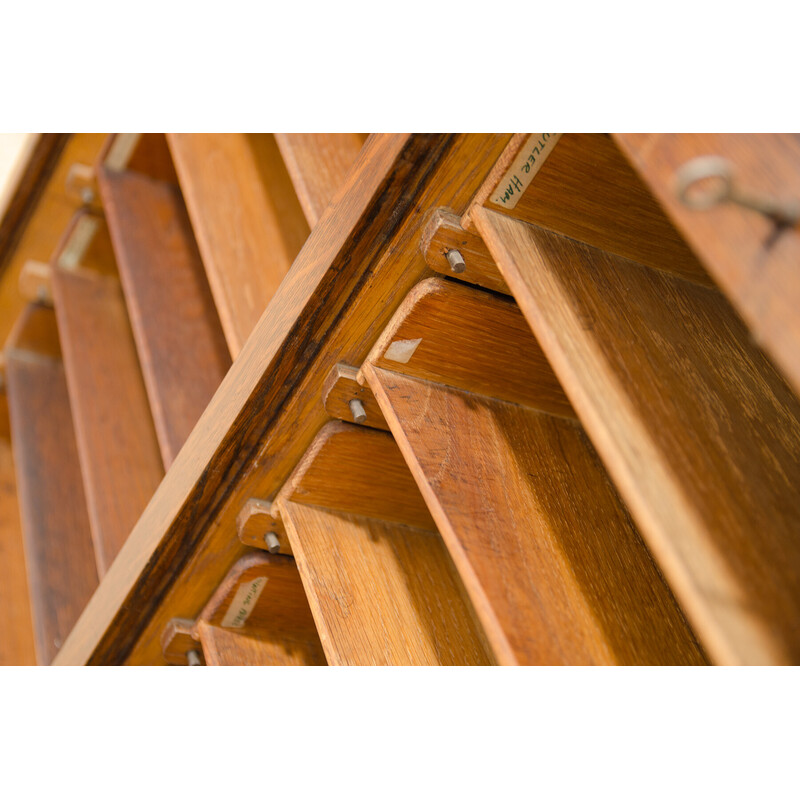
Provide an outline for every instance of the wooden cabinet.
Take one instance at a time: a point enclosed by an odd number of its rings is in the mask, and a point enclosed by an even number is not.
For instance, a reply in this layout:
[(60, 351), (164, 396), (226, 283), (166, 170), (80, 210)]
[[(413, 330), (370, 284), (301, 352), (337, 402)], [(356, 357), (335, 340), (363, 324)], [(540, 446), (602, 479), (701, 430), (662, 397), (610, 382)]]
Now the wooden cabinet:
[[(788, 206), (799, 195), (800, 154), (794, 137), (588, 134), (118, 134), (92, 139), (74, 133), (63, 146), (53, 171), (37, 178), (42, 193), (7, 258), (0, 289), (17, 324), (5, 347), (5, 386), (9, 407), (1, 535), (15, 558), (24, 545), (28, 579), (0, 592), (0, 622), (14, 645), (0, 650), (4, 662), (29, 661), (34, 640), (40, 664), (768, 664), (800, 661), (800, 510), (800, 366), (794, 368), (793, 225), (727, 199), (701, 211), (680, 195), (681, 166), (702, 154), (728, 159), (737, 191)], [(48, 223), (62, 229), (45, 256), (26, 239), (26, 230)], [(56, 218), (47, 199), (59, 199), (71, 212)]]

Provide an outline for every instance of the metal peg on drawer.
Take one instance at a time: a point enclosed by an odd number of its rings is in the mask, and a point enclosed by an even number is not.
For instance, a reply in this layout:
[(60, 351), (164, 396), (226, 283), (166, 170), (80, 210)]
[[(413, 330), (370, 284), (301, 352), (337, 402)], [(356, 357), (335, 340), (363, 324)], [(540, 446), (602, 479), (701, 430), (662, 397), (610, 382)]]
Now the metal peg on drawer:
[[(795, 226), (800, 220), (800, 202), (752, 194), (742, 190), (735, 183), (733, 167), (726, 159), (716, 156), (703, 156), (694, 159), (681, 166), (676, 175), (676, 192), (681, 202), (689, 208), (697, 210), (708, 210), (719, 204), (732, 203), (757, 211), (772, 219), (777, 224), (783, 226)], [(708, 185), (704, 189), (694, 185), (706, 180)]]

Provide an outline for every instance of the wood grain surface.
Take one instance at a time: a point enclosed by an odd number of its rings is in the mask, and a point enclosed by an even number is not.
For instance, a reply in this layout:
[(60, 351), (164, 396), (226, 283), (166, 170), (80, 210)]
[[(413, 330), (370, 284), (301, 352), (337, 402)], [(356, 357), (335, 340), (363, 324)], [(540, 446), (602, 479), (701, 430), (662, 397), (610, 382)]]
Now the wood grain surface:
[(164, 469), (123, 295), (118, 279), (86, 270), (70, 271), (55, 269), (53, 275), (57, 319), (75, 432), (99, 576), (104, 576), (164, 475)]
[(195, 618), (213, 588), (245, 550), (234, 533), (236, 516), (250, 496), (271, 500), (329, 416), (321, 403), (321, 386), (335, 363), (360, 364), (408, 290), (428, 271), (418, 247), (426, 211), (445, 206), (461, 215), (509, 138), (498, 134), (428, 135), (372, 135), (347, 179), (347, 186), (322, 216), (282, 285), (177, 458), (58, 657), (58, 663), (164, 663), (159, 640), (165, 625), (174, 617)]
[[(7, 386), (15, 463), (37, 659), (40, 664), (50, 664), (97, 585), (98, 579), (63, 366), (57, 358), (58, 344), (54, 311), (41, 306), (29, 305), (19, 321), (6, 352)], [(38, 350), (22, 347), (39, 341), (42, 345)]]
[(417, 284), (410, 292), (377, 341), (367, 360), (375, 365), (425, 379), (457, 386), (468, 391), (515, 403), (531, 404), (548, 413), (571, 418), (575, 415), (563, 390), (520, 310), (512, 299), (493, 295), (438, 278), (430, 278)]
[(490, 662), (484, 640), (455, 569), (396, 444), (388, 433), (335, 421), (324, 427), (276, 502), (286, 526), (328, 661), (333, 665), (401, 665), (480, 664)]
[(381, 409), (368, 386), (361, 386), (357, 381), (358, 369), (347, 364), (339, 363), (332, 368), (326, 380), (322, 390), (323, 403), (326, 411), (332, 418), (350, 422), (355, 422), (353, 412), (349, 403), (356, 398), (363, 406), (367, 418), (361, 424), (388, 431), (388, 426), (384, 418)]
[[(433, 277), (413, 289), (362, 367), (460, 572), (499, 661), (506, 664), (599, 663), (702, 663), (703, 657), (692, 634), (579, 424), (552, 401), (558, 384), (527, 324), (515, 328), (510, 321), (525, 320), (512, 300)], [(422, 340), (405, 364), (386, 359), (386, 351), (396, 335)], [(526, 384), (519, 383), (518, 372), (526, 374)]]
[(15, 228), (0, 266), (0, 342), (5, 343), (13, 326), (28, 302), (19, 294), (18, 285), (20, 272), (27, 261), (32, 260), (48, 263), (65, 230), (78, 207), (77, 201), (68, 197), (65, 186), (67, 174), (72, 163), (76, 161), (92, 164), (107, 135), (100, 133), (70, 134), (32, 209), (25, 212), (24, 219)]
[(326, 663), (314, 622), (298, 571), (293, 559), (286, 556), (252, 552), (237, 562), (211, 597), (198, 618), (193, 634), (203, 645), (207, 665), (322, 665)]
[[(423, 234), (421, 246), (426, 262), (430, 268), (444, 275), (506, 294), (510, 292), (482, 238), (474, 232), (465, 230), (462, 226), (460, 218), (443, 209), (437, 209), (429, 221)], [(464, 260), (465, 266), (463, 272), (455, 273), (447, 259), (447, 253), (452, 250), (458, 250)]]
[(358, 156), (366, 138), (365, 134), (351, 133), (276, 133), (275, 137), (310, 229), (314, 226), (339, 189), (343, 186), (348, 173)]
[(730, 203), (705, 211), (690, 210), (680, 203), (676, 194), (676, 172), (685, 163), (698, 156), (715, 155), (728, 159), (738, 191), (786, 201), (800, 201), (800, 135), (789, 133), (765, 134), (694, 134), (613, 134), (614, 138), (651, 189), (674, 223), (743, 318), (756, 340), (775, 361), (796, 391), (800, 392), (800, 327), (797, 310), (800, 300), (800, 285), (797, 279), (797, 264), (800, 259), (800, 232), (796, 229), (778, 230), (767, 218), (755, 211)]
[(706, 649), (718, 663), (796, 663), (800, 657), (800, 634), (794, 622), (800, 608), (800, 514), (796, 501), (800, 469), (800, 403), (749, 337), (746, 328), (720, 294), (485, 209), (475, 214), (476, 222), (597, 449)]
[(258, 498), (249, 498), (242, 507), (236, 519), (236, 528), (238, 537), (242, 543), (250, 547), (256, 547), (263, 550), (270, 549), (266, 539), (267, 533), (274, 533), (278, 539), (280, 547), (280, 553), (286, 555), (292, 555), (291, 543), (280, 519), (271, 502), (262, 500)]
[(132, 172), (113, 172), (101, 168), (98, 179), (146, 388), (164, 465), (169, 468), (228, 370), (231, 362), (182, 199), (176, 186)]
[(264, 311), (306, 239), (309, 230), (272, 134), (203, 133), (193, 134), (172, 133), (168, 138), (191, 221), (231, 354), (236, 357)]
[[(702, 285), (713, 286), (712, 280), (611, 138), (601, 133), (567, 133), (562, 136), (514, 208), (506, 209), (495, 205), (487, 198), (482, 205), (489, 209), (542, 227), (658, 269), (677, 274)], [(469, 214), (470, 225), (475, 218), (474, 206)]]
[[(11, 444), (8, 438), (0, 436), (0, 666), (34, 665), (36, 660), (29, 594), (15, 472)], [(7, 406), (1, 412), (7, 417)], [(9, 425), (7, 418), (3, 424)]]

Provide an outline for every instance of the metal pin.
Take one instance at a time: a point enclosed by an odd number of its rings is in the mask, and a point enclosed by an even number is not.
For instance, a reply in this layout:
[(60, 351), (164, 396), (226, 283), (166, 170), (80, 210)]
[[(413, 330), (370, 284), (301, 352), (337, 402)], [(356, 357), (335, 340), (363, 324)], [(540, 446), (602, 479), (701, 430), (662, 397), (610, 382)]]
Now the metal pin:
[(84, 187), (81, 191), (81, 199), (84, 204), (89, 205), (94, 201), (94, 191), (88, 187)]
[(363, 405), (360, 400), (354, 399), (349, 402), (349, 405), (354, 422), (361, 424), (365, 422), (367, 418), (366, 412)]
[(187, 662), (188, 666), (201, 666), (202, 664), (199, 653), (196, 649), (192, 649), (186, 653)]
[[(732, 165), (726, 159), (716, 156), (702, 156), (689, 161), (680, 168), (676, 175), (676, 192), (681, 202), (689, 208), (696, 210), (708, 210), (719, 204), (732, 203), (754, 210), (765, 215), (781, 226), (793, 226), (800, 222), (800, 203), (792, 200), (784, 201), (775, 198), (750, 194), (739, 189), (735, 184)], [(715, 180), (704, 192), (696, 189), (690, 193), (691, 186), (703, 180)]]
[(466, 267), (465, 261), (460, 251), (456, 249), (452, 249), (447, 251), (445, 255), (451, 269), (455, 273), (462, 273)]
[(279, 553), (280, 549), (280, 543), (278, 538), (274, 532), (270, 531), (266, 533), (264, 538), (269, 552), (274, 554)]

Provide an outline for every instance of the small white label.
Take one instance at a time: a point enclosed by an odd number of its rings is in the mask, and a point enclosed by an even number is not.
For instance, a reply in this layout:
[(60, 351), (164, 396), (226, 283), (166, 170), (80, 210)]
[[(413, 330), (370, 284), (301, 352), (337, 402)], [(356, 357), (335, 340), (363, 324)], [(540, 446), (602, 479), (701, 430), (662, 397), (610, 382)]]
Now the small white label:
[(510, 209), (514, 208), (550, 153), (560, 137), (561, 133), (538, 133), (531, 134), (502, 178), (499, 182), (490, 198), (490, 202), (499, 206)]
[(267, 577), (259, 577), (239, 587), (221, 623), (221, 628), (239, 628), (243, 627), (250, 614), (255, 607), (259, 597), (268, 579)]
[(394, 340), (387, 349), (384, 355), (385, 359), (399, 363), (407, 363), (415, 352), (422, 340), (420, 338), (411, 340)]

